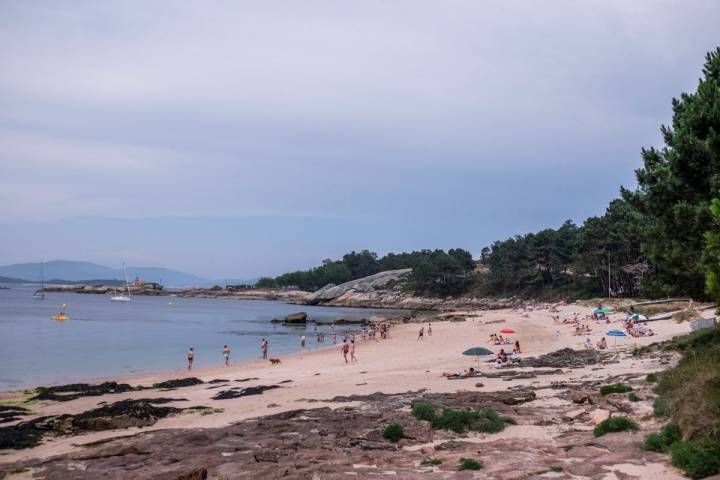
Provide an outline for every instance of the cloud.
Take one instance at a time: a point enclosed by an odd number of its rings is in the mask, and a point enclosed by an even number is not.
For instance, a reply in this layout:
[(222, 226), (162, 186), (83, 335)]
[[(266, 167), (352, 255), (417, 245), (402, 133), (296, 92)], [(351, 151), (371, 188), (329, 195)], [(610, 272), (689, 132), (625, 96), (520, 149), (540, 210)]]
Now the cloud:
[[(480, 242), (533, 227), (599, 213), (621, 183), (631, 183), (641, 147), (660, 143), (659, 125), (670, 120), (670, 98), (695, 87), (704, 52), (716, 46), (720, 4), (714, 1), (470, 2), (397, 1), (330, 2), (301, 2), (82, 2), (73, 3), (5, 1), (0, 6), (0, 43), (12, 47), (0, 50), (0, 221), (38, 220), (84, 216), (143, 218), (180, 216), (296, 218), (305, 216), (372, 221), (384, 226), (399, 214), (414, 223), (439, 214), (469, 224), (466, 236)], [(408, 236), (394, 231), (387, 244), (414, 244)], [(527, 219), (520, 214), (529, 202), (539, 213)], [(450, 231), (437, 242), (452, 243)]]

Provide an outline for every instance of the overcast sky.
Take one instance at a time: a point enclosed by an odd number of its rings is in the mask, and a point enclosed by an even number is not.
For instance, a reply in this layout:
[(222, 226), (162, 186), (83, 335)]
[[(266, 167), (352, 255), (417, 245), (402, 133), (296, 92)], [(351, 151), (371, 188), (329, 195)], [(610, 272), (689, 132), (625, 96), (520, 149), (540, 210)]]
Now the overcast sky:
[(642, 146), (660, 145), (659, 126), (671, 119), (671, 98), (696, 87), (705, 52), (720, 45), (719, 1), (415, 1), (90, 1), (0, 1), (0, 263), (60, 259), (170, 267), (213, 278), (249, 277), (311, 266), (350, 250), (367, 248), (382, 253), (423, 248), (465, 247), (475, 254), (494, 240), (600, 214), (622, 185), (632, 186)]

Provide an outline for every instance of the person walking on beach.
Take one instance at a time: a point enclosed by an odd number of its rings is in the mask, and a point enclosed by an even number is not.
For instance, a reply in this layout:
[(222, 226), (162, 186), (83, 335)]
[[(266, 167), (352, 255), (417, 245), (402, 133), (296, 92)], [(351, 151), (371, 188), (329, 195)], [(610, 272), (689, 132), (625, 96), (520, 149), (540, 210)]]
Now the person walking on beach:
[(304, 335), (303, 335), (300, 337), (301, 347), (305, 347), (306, 340), (306, 336)]
[(223, 350), (224, 364), (225, 366), (229, 366), (230, 350), (228, 346), (226, 345), (225, 344)]
[(432, 328), (430, 323), (429, 323), (427, 328), (428, 336), (432, 336)]
[(193, 347), (190, 347), (188, 353), (187, 352), (188, 367), (189, 372), (192, 368), (192, 366), (194, 358), (194, 352)]
[(350, 348), (351, 362), (357, 362), (357, 358), (355, 356), (355, 351), (356, 347), (355, 342), (354, 340), (351, 340)]
[(424, 337), (424, 327), (420, 327), (422, 328), (419, 330), (417, 341), (422, 341)]
[(348, 358), (347, 356), (350, 348), (347, 342), (347, 340), (345, 340), (342, 345), (341, 348), (345, 362), (346, 363), (348, 363)]
[(268, 357), (268, 341), (267, 341), (263, 338), (260, 344), (260, 346), (262, 353), (262, 359), (267, 359)]

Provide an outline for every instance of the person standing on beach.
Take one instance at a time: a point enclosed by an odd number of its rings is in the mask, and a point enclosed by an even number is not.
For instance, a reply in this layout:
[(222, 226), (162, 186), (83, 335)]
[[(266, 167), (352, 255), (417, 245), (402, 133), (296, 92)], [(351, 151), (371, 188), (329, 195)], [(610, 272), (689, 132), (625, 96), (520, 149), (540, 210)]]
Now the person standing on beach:
[(351, 362), (357, 362), (357, 358), (355, 356), (355, 351), (356, 347), (355, 342), (354, 340), (351, 340), (350, 348)]
[(347, 340), (345, 340), (342, 345), (341, 348), (341, 352), (342, 352), (344, 357), (345, 363), (348, 363), (348, 360), (347, 355), (349, 351), (349, 346), (347, 342)]
[(262, 358), (267, 360), (268, 356), (268, 341), (267, 341), (263, 338), (260, 344), (260, 346), (262, 353)]
[(430, 323), (429, 323), (427, 328), (428, 336), (432, 336), (432, 328)]
[(188, 353), (187, 352), (188, 367), (189, 372), (192, 368), (192, 366), (194, 358), (194, 352), (193, 347), (190, 347)]
[(420, 327), (422, 328), (419, 331), (417, 341), (419, 341), (423, 340), (424, 336), (424, 327)]
[(300, 338), (301, 343), (301, 347), (305, 347), (306, 340), (306, 336), (304, 335), (303, 334)]
[(230, 350), (228, 346), (226, 345), (225, 344), (223, 350), (224, 364), (225, 366), (229, 366)]

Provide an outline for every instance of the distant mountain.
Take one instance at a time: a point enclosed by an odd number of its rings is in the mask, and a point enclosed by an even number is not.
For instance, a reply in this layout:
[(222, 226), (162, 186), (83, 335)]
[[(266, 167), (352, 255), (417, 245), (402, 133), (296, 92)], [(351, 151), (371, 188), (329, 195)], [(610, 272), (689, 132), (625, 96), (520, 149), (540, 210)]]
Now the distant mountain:
[[(121, 268), (116, 269), (94, 263), (79, 261), (56, 260), (44, 263), (44, 279), (51, 279), (55, 282), (64, 280), (70, 282), (88, 281), (87, 279), (123, 280), (123, 273)], [(137, 276), (146, 281), (160, 283), (167, 287), (208, 286), (216, 283), (208, 279), (186, 273), (165, 268), (153, 267), (127, 267), (128, 280), (131, 280)], [(0, 276), (32, 282), (40, 282), (41, 276), (41, 267), (39, 262), (0, 266)]]
[(0, 276), (0, 284), (11, 283), (26, 283), (26, 281), (21, 279), (2, 276)]

